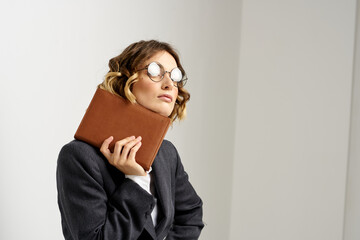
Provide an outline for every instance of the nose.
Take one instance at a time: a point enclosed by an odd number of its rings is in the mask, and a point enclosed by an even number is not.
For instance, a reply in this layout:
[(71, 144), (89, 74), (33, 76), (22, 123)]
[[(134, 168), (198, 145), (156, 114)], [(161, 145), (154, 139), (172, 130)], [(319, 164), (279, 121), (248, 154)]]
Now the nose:
[(162, 88), (166, 89), (170, 89), (171, 90), (174, 86), (174, 84), (171, 78), (170, 79), (170, 74), (169, 72), (165, 72), (162, 82)]

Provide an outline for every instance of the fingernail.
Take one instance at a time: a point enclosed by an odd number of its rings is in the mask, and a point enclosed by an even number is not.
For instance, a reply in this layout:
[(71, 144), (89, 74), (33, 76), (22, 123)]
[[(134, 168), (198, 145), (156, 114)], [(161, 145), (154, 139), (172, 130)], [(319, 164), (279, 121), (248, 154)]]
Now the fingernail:
[(135, 136), (131, 136), (130, 139), (135, 139)]
[(138, 135), (137, 139), (141, 139), (143, 137), (139, 136)]

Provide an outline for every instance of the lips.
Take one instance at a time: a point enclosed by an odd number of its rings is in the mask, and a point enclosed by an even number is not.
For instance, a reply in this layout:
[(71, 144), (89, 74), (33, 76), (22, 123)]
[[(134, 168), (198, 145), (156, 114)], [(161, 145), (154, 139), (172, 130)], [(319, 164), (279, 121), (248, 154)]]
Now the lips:
[(172, 96), (167, 94), (164, 94), (157, 97), (168, 102), (172, 102)]

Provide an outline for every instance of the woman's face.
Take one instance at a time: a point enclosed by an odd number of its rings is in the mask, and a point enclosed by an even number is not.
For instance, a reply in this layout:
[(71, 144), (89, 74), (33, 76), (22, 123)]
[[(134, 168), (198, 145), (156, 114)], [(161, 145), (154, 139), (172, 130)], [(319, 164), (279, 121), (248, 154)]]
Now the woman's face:
[[(178, 93), (178, 88), (174, 86), (174, 85), (168, 73), (165, 74), (163, 78), (160, 82), (155, 82), (151, 80), (147, 74), (147, 70), (143, 70), (138, 73), (139, 74), (138, 81), (132, 85), (132, 93), (135, 95), (137, 103), (147, 108), (164, 116), (168, 117), (173, 110)], [(169, 71), (169, 72), (177, 66), (175, 59), (168, 52), (164, 51), (160, 51), (147, 60), (143, 66), (139, 66), (142, 68), (146, 66), (150, 63), (154, 61), (158, 62), (163, 66), (165, 71)]]

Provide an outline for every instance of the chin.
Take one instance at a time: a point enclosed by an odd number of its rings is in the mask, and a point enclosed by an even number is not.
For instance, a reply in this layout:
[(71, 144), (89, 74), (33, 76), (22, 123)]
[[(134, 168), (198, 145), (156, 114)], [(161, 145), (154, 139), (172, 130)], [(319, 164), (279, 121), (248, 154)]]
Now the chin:
[(161, 107), (157, 109), (154, 109), (153, 111), (158, 113), (159, 114), (163, 116), (168, 117), (171, 115), (173, 109), (169, 110), (171, 109), (164, 109), (164, 106)]
[(164, 112), (162, 108), (162, 111), (161, 109), (153, 108), (145, 107), (150, 110), (151, 110), (151, 111), (166, 117), (170, 116), (171, 112), (170, 113), (166, 112)]
[(172, 114), (170, 113), (163, 113), (159, 112), (159, 114), (165, 117), (168, 117)]
[(161, 106), (157, 105), (140, 104), (142, 103), (139, 104), (146, 108), (150, 110), (163, 116), (168, 117), (171, 115), (173, 109), (169, 109), (168, 107), (170, 106), (159, 105)]

